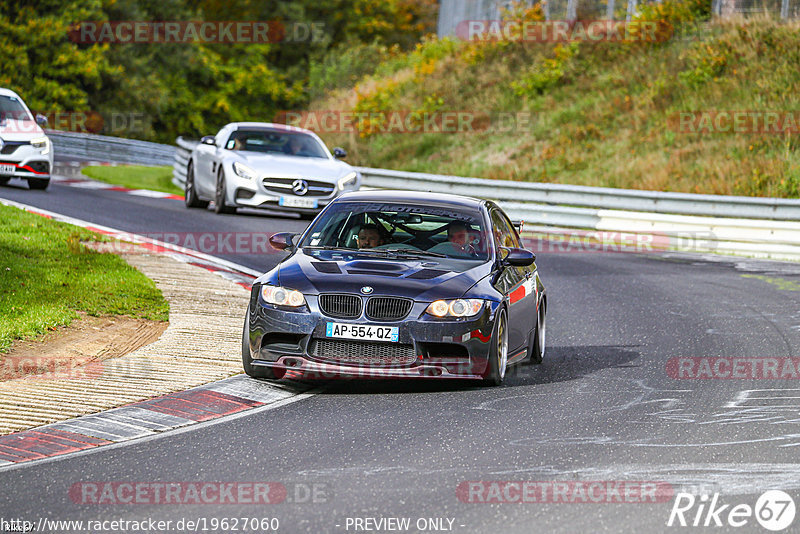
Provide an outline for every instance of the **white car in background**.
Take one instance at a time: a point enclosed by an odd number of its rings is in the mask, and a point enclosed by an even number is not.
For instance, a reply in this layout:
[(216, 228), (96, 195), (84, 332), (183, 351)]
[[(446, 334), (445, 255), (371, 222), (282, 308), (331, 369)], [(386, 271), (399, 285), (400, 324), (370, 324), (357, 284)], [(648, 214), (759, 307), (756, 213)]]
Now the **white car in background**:
[(314, 216), (331, 201), (344, 192), (357, 190), (362, 182), (360, 174), (340, 159), (346, 158), (346, 151), (336, 147), (332, 155), (320, 138), (311, 131), (279, 124), (250, 122), (228, 124), (214, 136), (203, 137), (201, 142), (191, 153), (187, 168), (185, 191), (186, 207), (206, 208), (213, 200), (216, 213), (233, 213), (237, 207), (274, 208), (296, 212), (304, 216)]
[(0, 185), (5, 184), (13, 177), (26, 179), (30, 189), (44, 190), (48, 187), (53, 165), (53, 153), (52, 144), (42, 128), (47, 122), (45, 117), (39, 115), (35, 118), (20, 96), (11, 90), (0, 88)]

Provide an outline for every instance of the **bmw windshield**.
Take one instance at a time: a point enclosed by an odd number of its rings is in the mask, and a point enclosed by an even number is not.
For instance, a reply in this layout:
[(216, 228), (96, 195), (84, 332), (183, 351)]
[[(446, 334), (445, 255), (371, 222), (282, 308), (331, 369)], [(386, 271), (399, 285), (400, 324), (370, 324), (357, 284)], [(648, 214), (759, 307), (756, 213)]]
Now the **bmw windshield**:
[(487, 260), (489, 250), (486, 238), (487, 234), (482, 214), (477, 210), (468, 210), (443, 206), (411, 205), (377, 202), (341, 202), (333, 205), (313, 224), (300, 246), (307, 249), (358, 251), (367, 254), (391, 257), (405, 256), (475, 260)]

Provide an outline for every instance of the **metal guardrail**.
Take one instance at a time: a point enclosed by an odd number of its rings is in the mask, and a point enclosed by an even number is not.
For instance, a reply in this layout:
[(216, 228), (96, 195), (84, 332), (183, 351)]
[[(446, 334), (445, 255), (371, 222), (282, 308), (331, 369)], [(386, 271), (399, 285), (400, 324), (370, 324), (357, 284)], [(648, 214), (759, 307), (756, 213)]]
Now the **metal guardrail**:
[(395, 189), (399, 188), (434, 192), (454, 193), (509, 202), (527, 202), (556, 205), (576, 206), (603, 209), (618, 209), (645, 212), (718, 217), (732, 217), (781, 220), (800, 220), (800, 200), (677, 193), (606, 188), (544, 183), (517, 182), (365, 168), (359, 168), (366, 186)]
[(172, 183), (181, 188), (184, 188), (189, 157), (191, 152), (199, 142), (197, 141), (183, 139), (181, 136), (176, 139), (176, 147), (172, 163), (173, 167), (173, 176)]
[[(599, 235), (621, 233), (668, 236), (679, 242), (691, 243), (683, 249), (779, 259), (800, 260), (800, 200), (690, 194), (605, 188), (555, 184), (527, 183), (419, 173), (360, 167), (364, 186), (370, 188), (416, 190), (422, 192), (450, 193), (496, 200), (511, 217), (525, 220), (527, 229), (532, 225), (551, 232), (558, 227), (569, 233), (575, 229), (587, 229)], [(173, 182), (180, 187), (184, 186), (189, 154), (198, 142), (178, 138), (173, 164)]]
[(52, 141), (55, 155), (60, 159), (109, 162), (116, 163), (142, 165), (171, 165), (173, 161), (176, 150), (174, 146), (137, 140), (81, 133), (56, 131), (47, 131), (47, 135)]

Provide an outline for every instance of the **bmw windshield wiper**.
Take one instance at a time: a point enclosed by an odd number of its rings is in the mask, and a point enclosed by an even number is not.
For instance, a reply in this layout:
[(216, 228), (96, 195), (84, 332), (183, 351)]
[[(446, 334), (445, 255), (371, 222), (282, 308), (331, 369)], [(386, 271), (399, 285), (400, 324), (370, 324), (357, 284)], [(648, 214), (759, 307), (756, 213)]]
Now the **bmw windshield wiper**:
[(426, 256), (447, 258), (447, 255), (440, 253), (408, 248), (380, 249), (374, 248), (372, 249), (361, 249), (357, 252), (380, 254), (382, 256), (396, 256), (413, 257)]
[(399, 253), (406, 255), (427, 256), (444, 258), (448, 257), (446, 254), (435, 252), (428, 251), (424, 250), (420, 250), (408, 248), (398, 248), (391, 251)]
[(308, 246), (304, 249), (320, 250), (335, 251), (357, 252), (359, 250), (345, 247), (331, 246)]

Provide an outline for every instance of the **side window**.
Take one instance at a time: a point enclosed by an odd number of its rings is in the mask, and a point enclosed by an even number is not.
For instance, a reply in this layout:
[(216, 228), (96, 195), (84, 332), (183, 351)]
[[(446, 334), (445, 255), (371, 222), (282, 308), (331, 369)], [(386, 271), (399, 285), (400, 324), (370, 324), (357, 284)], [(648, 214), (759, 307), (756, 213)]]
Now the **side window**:
[(493, 231), (496, 245), (500, 247), (513, 248), (522, 248), (518, 237), (515, 230), (508, 219), (498, 209), (492, 209), (491, 216)]

